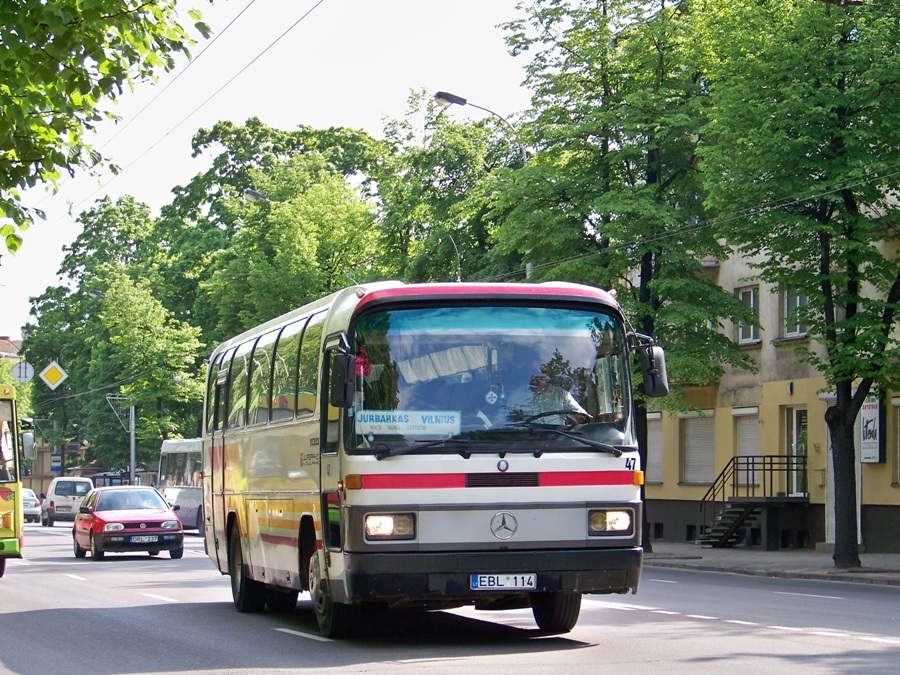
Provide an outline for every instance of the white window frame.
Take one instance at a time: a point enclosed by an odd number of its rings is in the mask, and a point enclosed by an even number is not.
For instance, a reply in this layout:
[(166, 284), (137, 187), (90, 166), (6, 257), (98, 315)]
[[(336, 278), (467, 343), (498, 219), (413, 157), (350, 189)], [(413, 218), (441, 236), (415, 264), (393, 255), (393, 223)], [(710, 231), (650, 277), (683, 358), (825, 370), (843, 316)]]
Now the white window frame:
[(807, 336), (807, 326), (801, 322), (797, 314), (798, 310), (807, 305), (807, 296), (794, 289), (789, 289), (783, 292), (782, 302), (783, 312), (783, 335), (787, 338)]
[[(749, 286), (738, 290), (737, 293), (739, 298), (748, 308), (752, 312), (758, 317), (759, 315), (759, 286)], [(758, 325), (754, 324), (740, 324), (738, 327), (738, 341), (740, 345), (751, 344), (755, 344), (760, 342), (760, 330)]]

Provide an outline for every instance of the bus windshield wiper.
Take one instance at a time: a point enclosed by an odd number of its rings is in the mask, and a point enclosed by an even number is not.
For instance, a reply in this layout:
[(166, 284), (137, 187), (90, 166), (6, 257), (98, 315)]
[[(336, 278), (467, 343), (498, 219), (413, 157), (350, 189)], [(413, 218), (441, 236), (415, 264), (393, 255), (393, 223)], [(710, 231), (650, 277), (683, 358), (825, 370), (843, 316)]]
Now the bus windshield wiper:
[(375, 446), (376, 451), (374, 455), (377, 460), (382, 460), (386, 458), (406, 454), (427, 448), (434, 447), (446, 444), (457, 445), (455, 444), (466, 445), (471, 443), (471, 439), (455, 436), (451, 436), (446, 438), (437, 439), (429, 441), (416, 441), (417, 445), (409, 445), (401, 447), (392, 447), (384, 442), (380, 443)]
[(541, 432), (547, 432), (559, 435), (581, 443), (592, 448), (620, 457), (624, 452), (612, 445), (577, 435), (577, 434), (559, 429), (520, 423), (501, 428), (504, 430), (518, 430), (530, 433)]

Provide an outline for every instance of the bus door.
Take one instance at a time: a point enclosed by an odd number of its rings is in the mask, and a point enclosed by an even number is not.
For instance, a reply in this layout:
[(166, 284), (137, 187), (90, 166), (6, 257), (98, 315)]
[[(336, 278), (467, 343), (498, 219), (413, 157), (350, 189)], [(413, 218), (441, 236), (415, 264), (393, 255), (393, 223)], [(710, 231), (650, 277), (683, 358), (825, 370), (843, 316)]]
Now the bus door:
[(340, 487), (343, 480), (340, 446), (341, 421), (347, 409), (333, 405), (334, 387), (332, 383), (332, 376), (339, 342), (329, 340), (324, 355), (321, 382), (321, 392), (320, 465), (320, 481), (322, 524), (322, 535), (324, 551), (324, 561), (330, 581), (332, 595), (337, 599), (344, 597), (346, 590), (341, 580), (344, 572), (343, 556), (339, 554), (342, 549), (342, 508)]
[(210, 521), (205, 529), (207, 548), (209, 552), (215, 551), (218, 568), (223, 571), (227, 570), (228, 560), (228, 550), (225, 495), (226, 485), (226, 458), (224, 433), (228, 415), (227, 399), (229, 366), (235, 350), (233, 347), (219, 363), (219, 368), (215, 374), (209, 394), (212, 398), (212, 419), (208, 420), (209, 426), (208, 430), (209, 444), (208, 455), (210, 464), (209, 469), (209, 482), (203, 481), (210, 488), (204, 491), (204, 514), (209, 514)]

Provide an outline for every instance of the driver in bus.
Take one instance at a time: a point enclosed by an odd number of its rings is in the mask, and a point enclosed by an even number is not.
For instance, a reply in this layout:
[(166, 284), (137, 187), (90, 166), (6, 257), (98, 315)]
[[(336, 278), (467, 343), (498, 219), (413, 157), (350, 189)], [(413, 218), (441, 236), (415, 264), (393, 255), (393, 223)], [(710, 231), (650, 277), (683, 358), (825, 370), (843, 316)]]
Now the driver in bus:
[(576, 399), (568, 388), (561, 385), (562, 378), (551, 375), (547, 364), (542, 362), (538, 354), (530, 353), (526, 358), (516, 359), (513, 363), (525, 364), (525, 370), (520, 370), (515, 377), (512, 391), (507, 391), (504, 405), (509, 421), (527, 421), (546, 424), (587, 423), (592, 417)]

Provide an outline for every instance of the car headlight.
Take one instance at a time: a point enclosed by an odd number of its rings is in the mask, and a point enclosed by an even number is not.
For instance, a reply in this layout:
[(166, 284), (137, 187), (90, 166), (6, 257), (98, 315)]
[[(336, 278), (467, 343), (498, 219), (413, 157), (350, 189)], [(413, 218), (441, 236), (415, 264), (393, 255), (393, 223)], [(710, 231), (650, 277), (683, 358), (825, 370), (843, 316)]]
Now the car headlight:
[(365, 532), (367, 540), (407, 540), (415, 538), (415, 516), (409, 512), (402, 514), (369, 514), (365, 516)]
[(620, 536), (633, 534), (633, 511), (626, 509), (604, 509), (602, 510), (591, 510), (589, 513), (589, 534), (593, 536)]
[(172, 530), (179, 529), (181, 523), (177, 520), (170, 520), (168, 521), (164, 521), (161, 526), (163, 530)]
[(121, 523), (105, 523), (103, 529), (104, 532), (120, 531), (124, 529), (124, 525)]

